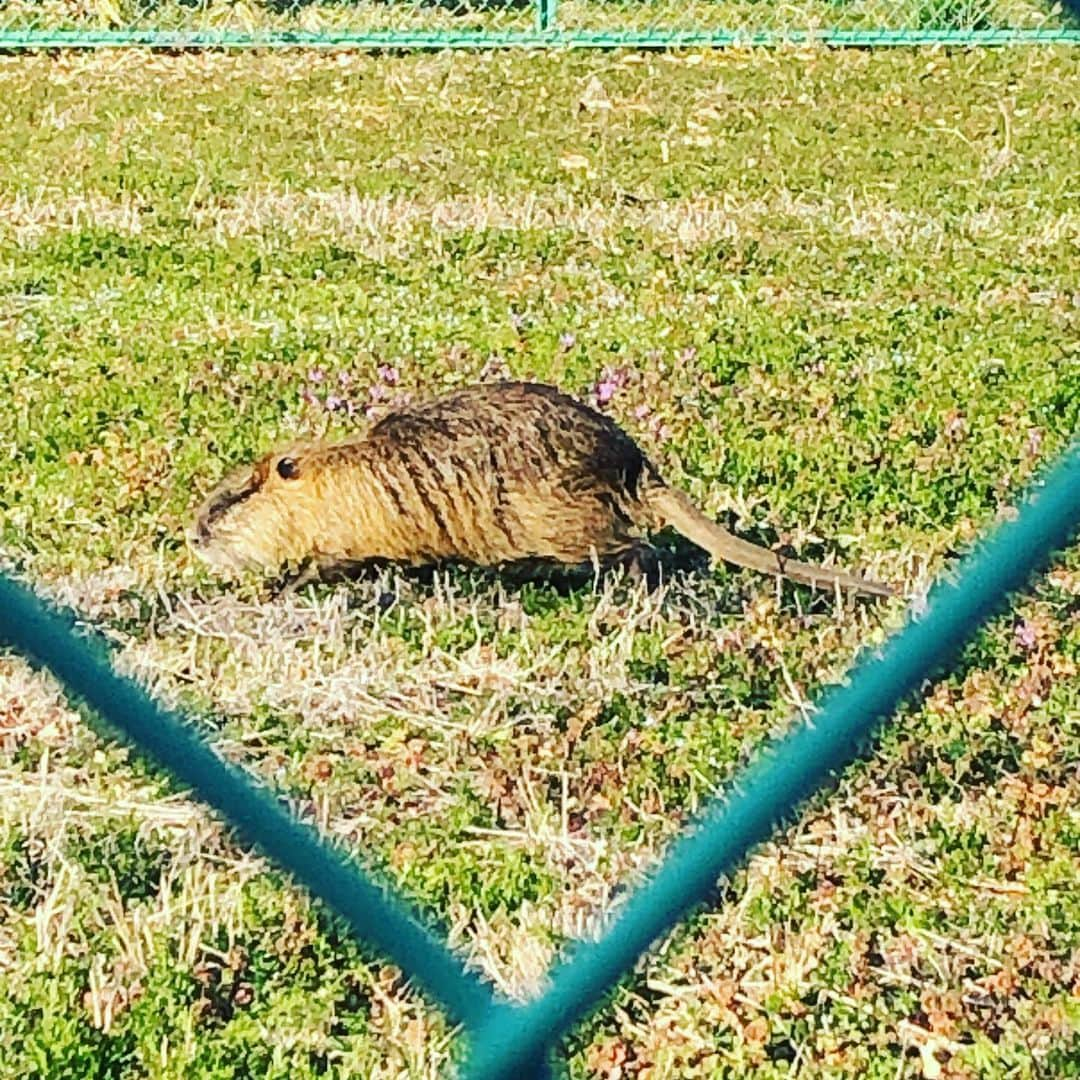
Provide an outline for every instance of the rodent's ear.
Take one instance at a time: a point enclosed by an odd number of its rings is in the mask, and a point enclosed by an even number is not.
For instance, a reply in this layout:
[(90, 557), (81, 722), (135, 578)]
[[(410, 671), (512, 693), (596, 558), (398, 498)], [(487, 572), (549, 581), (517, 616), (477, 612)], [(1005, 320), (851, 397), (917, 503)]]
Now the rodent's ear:
[(295, 459), (288, 457), (283, 457), (277, 462), (276, 469), (278, 475), (283, 479), (288, 480), (296, 478), (299, 474), (299, 467)]

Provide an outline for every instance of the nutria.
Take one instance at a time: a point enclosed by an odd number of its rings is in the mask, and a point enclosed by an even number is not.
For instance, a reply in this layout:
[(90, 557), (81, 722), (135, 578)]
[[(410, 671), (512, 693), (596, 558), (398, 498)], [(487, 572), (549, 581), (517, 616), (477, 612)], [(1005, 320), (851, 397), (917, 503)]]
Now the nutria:
[(500, 381), (459, 390), (422, 404), (402, 407), (378, 421), (367, 433), (336, 444), (290, 448), (271, 453), (225, 480), (200, 507), (190, 534), (193, 549), (204, 561), (222, 571), (304, 565), (303, 580), (373, 560), (419, 565), (454, 559), (490, 567), (539, 560), (557, 564), (643, 566), (651, 552), (643, 537), (669, 526), (719, 560), (808, 584), (887, 596), (894, 590), (877, 582), (791, 559), (735, 536), (706, 517), (684, 493), (667, 485), (636, 443), (614, 421), (547, 385)]

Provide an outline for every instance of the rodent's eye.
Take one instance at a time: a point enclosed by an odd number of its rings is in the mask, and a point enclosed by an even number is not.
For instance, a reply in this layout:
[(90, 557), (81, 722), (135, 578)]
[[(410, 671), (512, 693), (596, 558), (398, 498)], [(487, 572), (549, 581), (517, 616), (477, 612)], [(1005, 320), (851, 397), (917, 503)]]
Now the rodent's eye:
[(283, 479), (287, 480), (295, 478), (299, 473), (299, 469), (295, 459), (286, 457), (279, 460), (276, 467), (278, 475)]

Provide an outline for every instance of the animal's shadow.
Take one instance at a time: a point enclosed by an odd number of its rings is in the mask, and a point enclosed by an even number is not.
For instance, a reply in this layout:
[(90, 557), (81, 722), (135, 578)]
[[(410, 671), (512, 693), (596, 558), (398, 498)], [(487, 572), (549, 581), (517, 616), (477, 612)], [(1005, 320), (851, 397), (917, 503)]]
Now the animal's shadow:
[[(545, 560), (521, 560), (494, 568), (469, 566), (470, 577), (480, 584), (500, 584), (513, 590), (539, 585), (565, 596), (599, 582), (624, 577), (643, 583), (651, 591), (677, 575), (708, 573), (709, 557), (704, 551), (675, 533), (660, 543), (633, 548), (624, 558), (596, 564), (567, 565)], [(426, 589), (432, 587), (439, 575), (460, 564), (450, 562), (433, 563), (417, 566), (378, 560), (334, 565), (323, 570), (309, 565), (289, 569), (270, 584), (269, 593), (272, 600), (293, 594), (310, 586), (333, 585), (348, 582), (373, 581), (390, 568), (403, 579)]]
[[(269, 584), (268, 598), (274, 600), (296, 593), (310, 586), (340, 584), (344, 582), (373, 582), (388, 571), (426, 592), (436, 587), (438, 579), (449, 570), (464, 570), (475, 587), (498, 586), (514, 592), (530, 587), (547, 589), (562, 597), (620, 579), (642, 584), (651, 592), (660, 585), (681, 579), (711, 576), (710, 558), (706, 552), (673, 530), (667, 530), (653, 537), (652, 542), (632, 548), (624, 557), (599, 564), (589, 563), (573, 566), (542, 560), (526, 560), (490, 568), (446, 562), (413, 566), (381, 560), (336, 565), (325, 570), (310, 565), (291, 568)], [(828, 588), (813, 589), (789, 581), (787, 585), (797, 593), (792, 598), (798, 610), (804, 611), (833, 606), (836, 593)], [(846, 593), (845, 604), (873, 603), (875, 598), (868, 595)], [(747, 537), (762, 546), (770, 547), (768, 537)], [(733, 581), (731, 586), (739, 593), (742, 588)]]

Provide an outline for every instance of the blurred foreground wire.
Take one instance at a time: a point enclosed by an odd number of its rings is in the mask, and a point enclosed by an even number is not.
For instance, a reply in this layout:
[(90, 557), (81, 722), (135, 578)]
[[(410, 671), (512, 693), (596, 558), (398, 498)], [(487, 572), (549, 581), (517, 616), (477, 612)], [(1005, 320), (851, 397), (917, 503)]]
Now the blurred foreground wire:
[(690, 832), (677, 841), (656, 875), (636, 892), (600, 941), (579, 946), (554, 972), (550, 989), (539, 1001), (520, 1007), (496, 1004), (490, 990), (463, 967), (404, 901), (391, 895), (282, 808), (270, 793), (221, 759), (183, 718), (155, 704), (139, 686), (111, 670), (103, 637), (95, 632), (76, 632), (71, 615), (55, 613), (22, 586), (0, 575), (0, 639), (55, 674), (70, 693), (85, 701), (130, 742), (216, 810), (242, 835), (343, 916), (357, 938), (388, 956), (470, 1030), (472, 1055), (465, 1072), (474, 1080), (540, 1075), (552, 1045), (608, 993), (647, 947), (710, 893), (718, 877), (728, 872), (794, 808), (856, 756), (874, 730), (908, 694), (934, 675), (1002, 602), (1074, 534), (1080, 521), (1080, 442), (1065, 455), (1042, 484), (1035, 485), (1017, 519), (1003, 525), (966, 560), (954, 580), (941, 582), (932, 592), (925, 616), (913, 618), (879, 655), (860, 664), (849, 684), (830, 692), (812, 720), (770, 746)]

